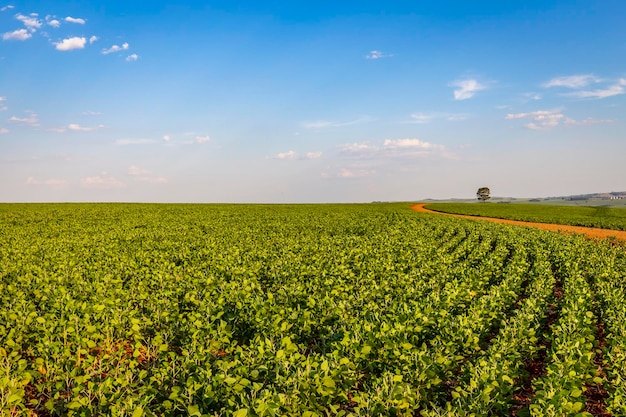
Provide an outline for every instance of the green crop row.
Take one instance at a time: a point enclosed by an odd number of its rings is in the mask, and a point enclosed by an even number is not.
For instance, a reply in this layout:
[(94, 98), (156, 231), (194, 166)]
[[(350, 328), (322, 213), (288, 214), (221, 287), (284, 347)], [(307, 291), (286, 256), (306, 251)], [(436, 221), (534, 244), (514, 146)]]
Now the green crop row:
[[(402, 204), (286, 206), (70, 204), (66, 205), (0, 205), (0, 415), (130, 416), (331, 416), (487, 415), (506, 414), (515, 404), (515, 395), (523, 385), (536, 387), (531, 407), (542, 407), (553, 374), (567, 370), (565, 383), (579, 387), (584, 404), (584, 383), (593, 382), (594, 336), (598, 318), (606, 328), (605, 385), (610, 390), (607, 406), (619, 411), (624, 398), (623, 307), (619, 304), (626, 261), (621, 249), (552, 233), (415, 213)], [(530, 381), (524, 365), (540, 351), (539, 339), (552, 341), (546, 375)], [(551, 328), (544, 324), (557, 282), (563, 289), (558, 319)], [(568, 376), (574, 356), (565, 356), (580, 339), (581, 375)]]

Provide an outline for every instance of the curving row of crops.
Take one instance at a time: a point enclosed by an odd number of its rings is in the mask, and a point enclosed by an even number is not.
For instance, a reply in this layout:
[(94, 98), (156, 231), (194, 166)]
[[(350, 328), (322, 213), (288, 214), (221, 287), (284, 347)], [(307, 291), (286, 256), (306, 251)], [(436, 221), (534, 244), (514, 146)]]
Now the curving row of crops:
[(445, 213), (459, 214), (544, 223), (600, 228), (626, 231), (626, 209), (618, 207), (592, 206), (563, 206), (540, 204), (521, 204), (483, 203), (428, 203), (425, 208), (432, 210)]
[(626, 253), (610, 245), (548, 232), (415, 213), (403, 204), (286, 206), (72, 204), (68, 205), (6, 205), (0, 205), (0, 411), (10, 415), (226, 416), (447, 415), (582, 415), (593, 406), (621, 415), (626, 414), (626, 337), (623, 331)]

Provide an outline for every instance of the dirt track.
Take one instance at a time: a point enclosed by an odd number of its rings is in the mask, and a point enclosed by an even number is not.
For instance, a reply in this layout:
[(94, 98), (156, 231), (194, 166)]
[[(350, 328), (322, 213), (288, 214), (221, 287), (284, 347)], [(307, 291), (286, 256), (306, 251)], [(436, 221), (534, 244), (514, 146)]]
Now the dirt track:
[(607, 238), (611, 237), (626, 241), (626, 231), (620, 231), (605, 229), (586, 227), (555, 224), (540, 223), (512, 220), (494, 218), (444, 213), (426, 209), (423, 204), (416, 204), (410, 207), (415, 211), (427, 213), (431, 213), (469, 219), (491, 221), (491, 222), (538, 228), (553, 231), (582, 234), (592, 238)]

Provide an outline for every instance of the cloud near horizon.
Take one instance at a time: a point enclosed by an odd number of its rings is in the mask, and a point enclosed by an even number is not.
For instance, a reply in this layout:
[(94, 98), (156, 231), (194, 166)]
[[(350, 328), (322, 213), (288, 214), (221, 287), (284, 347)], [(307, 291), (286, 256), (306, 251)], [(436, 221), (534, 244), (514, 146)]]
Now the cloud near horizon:
[(612, 120), (607, 120), (588, 118), (580, 121), (566, 116), (558, 109), (553, 110), (542, 110), (531, 112), (511, 114), (512, 113), (506, 115), (505, 120), (513, 120), (528, 119), (533, 121), (524, 125), (524, 127), (531, 130), (547, 130), (558, 126), (562, 124), (568, 126), (584, 126), (597, 124), (612, 123)]
[(307, 160), (318, 159), (322, 157), (322, 152), (308, 152), (303, 155), (298, 154), (300, 153), (290, 150), (289, 151), (278, 153), (270, 159), (287, 160)]
[(126, 184), (123, 182), (111, 176), (108, 173), (104, 172), (99, 175), (81, 178), (80, 182), (81, 186), (85, 188), (100, 189), (119, 189), (126, 188)]

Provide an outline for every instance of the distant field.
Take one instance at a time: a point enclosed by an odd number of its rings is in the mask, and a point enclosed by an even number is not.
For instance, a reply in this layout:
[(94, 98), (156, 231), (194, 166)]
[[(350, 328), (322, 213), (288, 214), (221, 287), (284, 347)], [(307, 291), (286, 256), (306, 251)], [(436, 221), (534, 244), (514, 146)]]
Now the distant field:
[(626, 209), (619, 208), (601, 207), (558, 206), (539, 204), (511, 204), (489, 203), (434, 203), (426, 205), (426, 208), (437, 211), (449, 213), (517, 220), (591, 227), (619, 230), (626, 230)]

